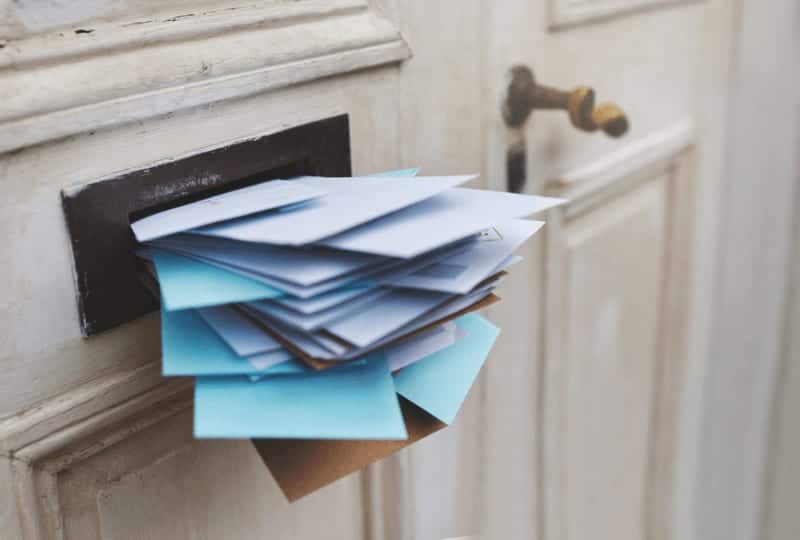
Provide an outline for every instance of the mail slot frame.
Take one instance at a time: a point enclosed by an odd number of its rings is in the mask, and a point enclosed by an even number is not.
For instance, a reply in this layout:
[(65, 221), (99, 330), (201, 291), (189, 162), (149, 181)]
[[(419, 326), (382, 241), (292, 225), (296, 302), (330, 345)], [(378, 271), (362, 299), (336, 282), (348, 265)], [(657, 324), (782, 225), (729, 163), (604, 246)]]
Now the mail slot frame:
[(61, 190), (61, 200), (70, 241), (81, 333), (86, 337), (114, 328), (158, 309), (158, 304), (139, 279), (141, 267), (135, 253), (136, 243), (129, 226), (131, 217), (261, 181), (303, 175), (330, 176), (352, 176), (348, 115), (344, 114), (290, 128), (286, 130), (231, 143), (140, 169), (107, 177)]

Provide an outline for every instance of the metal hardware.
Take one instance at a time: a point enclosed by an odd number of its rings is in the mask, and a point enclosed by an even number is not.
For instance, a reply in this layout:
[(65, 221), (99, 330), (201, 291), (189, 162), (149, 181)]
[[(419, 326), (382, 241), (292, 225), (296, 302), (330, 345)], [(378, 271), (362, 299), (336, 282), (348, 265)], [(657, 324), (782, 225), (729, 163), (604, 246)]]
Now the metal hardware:
[(273, 178), (288, 178), (301, 175), (347, 176), (351, 174), (348, 116), (341, 115), (252, 139), (234, 143), (138, 170), (127, 172), (87, 184), (65, 189), (62, 193), (62, 202), (72, 247), (79, 313), (82, 333), (87, 336), (111, 329), (157, 309), (158, 305), (140, 279), (140, 265), (134, 252), (136, 244), (129, 227), (130, 216), (144, 215), (210, 195)]
[(511, 71), (512, 77), (503, 106), (503, 116), (507, 125), (514, 128), (522, 126), (534, 109), (558, 110), (567, 111), (572, 125), (583, 131), (590, 132), (601, 130), (611, 137), (621, 137), (629, 130), (629, 120), (621, 108), (613, 104), (602, 104), (595, 107), (595, 91), (589, 87), (581, 86), (567, 92), (538, 84), (531, 69), (526, 66), (519, 65), (513, 67)]

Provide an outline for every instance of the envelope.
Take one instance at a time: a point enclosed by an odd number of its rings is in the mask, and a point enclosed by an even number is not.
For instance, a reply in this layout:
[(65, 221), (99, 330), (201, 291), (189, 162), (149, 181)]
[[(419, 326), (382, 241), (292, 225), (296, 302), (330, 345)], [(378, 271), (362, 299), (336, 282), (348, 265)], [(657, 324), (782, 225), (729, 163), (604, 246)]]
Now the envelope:
[(468, 181), (475, 175), (441, 177), (369, 177), (347, 178), (299, 178), (292, 181), (314, 188), (324, 189), (327, 194), (293, 211), (272, 213), (241, 218), (197, 229), (192, 232), (248, 242), (259, 242), (277, 245), (290, 245), (297, 246), (312, 243), (421, 201)]
[(229, 303), (250, 301), (281, 296), (283, 291), (244, 276), (170, 252), (150, 248), (149, 252), (157, 274), (160, 287), (162, 305), (168, 310), (178, 310), (193, 307), (202, 307)]
[(373, 288), (366, 294), (357, 296), (349, 301), (312, 314), (299, 314), (289, 309), (264, 301), (251, 302), (247, 304), (251, 308), (296, 329), (310, 331), (333, 324), (337, 320), (371, 308), (385, 299), (392, 291), (387, 288)]
[(153, 215), (134, 221), (131, 227), (138, 241), (143, 242), (201, 226), (250, 214), (290, 206), (322, 196), (326, 192), (319, 186), (313, 187), (285, 180), (273, 180), (235, 190), (163, 211)]
[(448, 347), (466, 335), (454, 322), (448, 322), (415, 336), (385, 348), (381, 350), (389, 363), (390, 370), (394, 373), (439, 351)]
[(477, 314), (472, 313), (459, 318), (455, 323), (466, 333), (466, 337), (445, 348), (438, 351), (420, 361), (407, 366), (394, 375), (395, 388), (398, 394), (425, 410), (430, 414), (446, 424), (452, 423), (466, 396), (485, 361), (499, 333), (499, 329)]
[(371, 439), (390, 440), (407, 439), (407, 434), (387, 362), (383, 357), (376, 356), (361, 363), (345, 365), (324, 372), (268, 377), (255, 381), (239, 377), (199, 377), (195, 385), (194, 434), (197, 438), (255, 438)]
[(395, 170), (378, 173), (374, 173), (367, 176), (372, 177), (399, 177), (408, 176), (410, 177), (417, 176), (420, 170), (419, 166), (415, 168), (411, 168)]
[(343, 289), (339, 289), (308, 298), (303, 298), (288, 296), (279, 297), (270, 299), (270, 302), (302, 314), (310, 315), (323, 310), (329, 309), (337, 305), (368, 293), (376, 287), (376, 284), (365, 285), (359, 286), (349, 286)]
[(406, 440), (346, 440), (284, 439), (253, 439), (252, 442), (257, 452), (288, 500), (292, 502), (321, 488), (343, 477), (391, 455), (400, 450), (447, 426), (410, 402), (400, 398), (400, 407), (404, 424), (408, 435)]
[(266, 333), (250, 319), (228, 304), (197, 309), (196, 311), (213, 330), (240, 356), (249, 356), (280, 349), (281, 345)]
[[(277, 340), (299, 360), (316, 370), (322, 370), (329, 369), (342, 360), (351, 359), (367, 354), (376, 348), (398, 343), (405, 339), (413, 337), (442, 324), (456, 319), (468, 313), (480, 310), (500, 300), (496, 295), (490, 293), (480, 298), (472, 298), (468, 296), (453, 302), (448, 302), (446, 306), (441, 307), (392, 334), (365, 350), (356, 349), (352, 355), (348, 355), (340, 360), (336, 360), (336, 355), (327, 354), (324, 348), (318, 346), (312, 350), (300, 348), (296, 343), (287, 337), (286, 328), (281, 328), (278, 332), (272, 320), (262, 324), (263, 328)], [(257, 314), (253, 314), (258, 322)]]
[(412, 273), (383, 280), (382, 283), (390, 286), (463, 294), (469, 291), (479, 282), (497, 271), (498, 267), (502, 267), (518, 248), (544, 225), (543, 221), (511, 220), (498, 223), (481, 235), (481, 239), (460, 252)]
[[(263, 274), (214, 259), (193, 254), (186, 251), (169, 248), (184, 259), (175, 259), (175, 264), (186, 260), (203, 263), (250, 279), (274, 288), (292, 296), (303, 298), (310, 298), (342, 288), (360, 288), (373, 285), (385, 279), (401, 276), (418, 270), (438, 260), (463, 250), (478, 239), (470, 237), (442, 247), (411, 260), (385, 258), (382, 262), (307, 286), (299, 285), (286, 280)], [(179, 267), (171, 270), (174, 273), (187, 271)], [(231, 302), (238, 301), (232, 298)]]
[(449, 293), (408, 289), (393, 289), (390, 293), (383, 297), (377, 302), (368, 306), (345, 318), (325, 325), (326, 331), (351, 344), (360, 347), (366, 347), (453, 298)]
[[(478, 315), (472, 313), (455, 321), (467, 334), (454, 344), (404, 368), (393, 377), (395, 388), (401, 397), (400, 406), (408, 438), (404, 440), (342, 440), (252, 439), (255, 448), (288, 500), (294, 501), (326, 485), (392, 454), (445, 427), (453, 421), (488, 354), (499, 332), (497, 328)], [(405, 394), (410, 394), (415, 401), (404, 398)]]
[(270, 363), (250, 362), (247, 357), (239, 356), (203, 319), (195, 310), (170, 311), (162, 310), (161, 315), (162, 359), (162, 374), (167, 376), (240, 375), (258, 375), (265, 374), (269, 368), (292, 359), (292, 355), (285, 350), (269, 351), (273, 355)]
[(340, 249), (390, 257), (409, 258), (483, 230), (500, 221), (527, 216), (563, 204), (564, 199), (455, 187), (421, 202), (320, 241), (321, 245)]
[(244, 242), (199, 235), (180, 234), (156, 240), (153, 245), (163, 248), (214, 261), (300, 286), (309, 286), (375, 266), (387, 261), (385, 257), (322, 248), (304, 249)]

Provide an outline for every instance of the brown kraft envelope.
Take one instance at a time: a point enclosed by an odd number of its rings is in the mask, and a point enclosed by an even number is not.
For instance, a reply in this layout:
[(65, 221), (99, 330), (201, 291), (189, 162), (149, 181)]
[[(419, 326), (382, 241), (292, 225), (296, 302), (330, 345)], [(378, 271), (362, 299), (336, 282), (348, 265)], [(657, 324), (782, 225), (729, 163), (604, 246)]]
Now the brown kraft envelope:
[[(251, 439), (253, 445), (288, 500), (292, 502), (402, 449), (445, 427), (445, 424), (398, 394), (398, 397), (408, 436), (406, 440), (346, 440), (324, 439)], [(406, 338), (453, 319), (488, 306), (500, 300), (496, 295), (492, 294), (464, 309), (400, 339)], [(314, 361), (312, 365), (317, 369), (331, 368), (331, 363)]]
[(398, 396), (408, 435), (407, 440), (328, 440), (306, 439), (252, 439), (255, 448), (288, 500), (292, 502), (325, 486), (345, 476), (384, 458), (445, 427), (445, 424), (410, 402)]

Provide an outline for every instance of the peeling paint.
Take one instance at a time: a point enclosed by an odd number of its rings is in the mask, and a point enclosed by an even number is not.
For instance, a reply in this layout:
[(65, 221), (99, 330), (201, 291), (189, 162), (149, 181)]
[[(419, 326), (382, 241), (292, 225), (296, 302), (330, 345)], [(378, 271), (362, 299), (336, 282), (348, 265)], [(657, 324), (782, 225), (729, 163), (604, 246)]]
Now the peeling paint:
[(179, 15), (164, 19), (163, 22), (175, 22), (179, 20), (191, 17), (193, 17), (197, 14), (193, 13), (188, 13), (190, 14), (185, 14)]
[(133, 22), (122, 24), (121, 27), (127, 27), (140, 25), (147, 24), (154, 22), (153, 19), (148, 19), (144, 20), (134, 21)]
[(192, 192), (199, 188), (215, 186), (223, 177), (218, 174), (210, 174), (200, 177), (188, 177), (174, 184), (156, 186), (154, 190), (141, 193), (142, 200), (151, 200), (158, 201), (176, 194), (183, 194)]
[(350, 174), (349, 122), (344, 114), (257, 138), (258, 144), (252, 140), (239, 141), (174, 159), (167, 158), (150, 168), (122, 171), (86, 184), (62, 188), (61, 197), (72, 254), (74, 284), (79, 296), (77, 304), (83, 335), (93, 335), (118, 326), (157, 309), (157, 304), (140, 283), (139, 270), (131, 250), (133, 240), (129, 225), (131, 216), (185, 202), (184, 196), (200, 195), (212, 189), (234, 187), (268, 177), (284, 177), (313, 172), (330, 176), (346, 176)]

